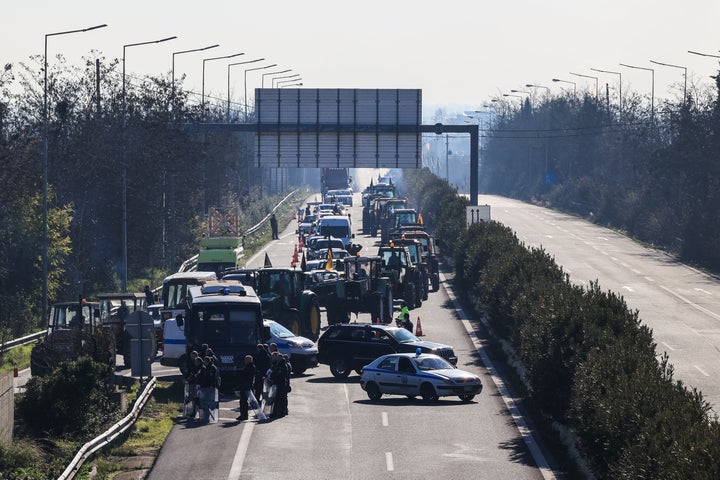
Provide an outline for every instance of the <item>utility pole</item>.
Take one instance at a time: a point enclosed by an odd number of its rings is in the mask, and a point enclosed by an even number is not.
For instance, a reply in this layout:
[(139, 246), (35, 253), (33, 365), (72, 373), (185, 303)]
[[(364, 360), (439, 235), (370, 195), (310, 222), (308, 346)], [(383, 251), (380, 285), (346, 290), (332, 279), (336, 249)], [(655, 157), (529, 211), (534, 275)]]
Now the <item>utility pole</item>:
[(446, 179), (448, 183), (449, 184), (450, 184), (449, 171), (449, 137), (447, 133), (445, 134), (446, 140)]

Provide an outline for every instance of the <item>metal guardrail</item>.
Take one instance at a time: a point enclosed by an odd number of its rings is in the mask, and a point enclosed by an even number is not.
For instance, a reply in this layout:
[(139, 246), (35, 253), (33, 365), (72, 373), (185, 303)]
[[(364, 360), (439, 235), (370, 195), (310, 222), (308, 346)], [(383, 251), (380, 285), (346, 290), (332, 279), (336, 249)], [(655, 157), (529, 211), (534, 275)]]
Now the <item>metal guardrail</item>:
[(17, 339), (10, 340), (1, 344), (0, 345), (0, 353), (4, 353), (6, 351), (14, 347), (27, 344), (32, 343), (40, 339), (46, 334), (46, 329)]
[(104, 433), (82, 446), (73, 459), (63, 472), (58, 478), (58, 480), (70, 480), (74, 478), (86, 460), (90, 458), (93, 453), (109, 444), (126, 431), (134, 424), (151, 395), (156, 385), (156, 380), (153, 376), (146, 385), (144, 390), (138, 397), (131, 412), (117, 423), (112, 426)]

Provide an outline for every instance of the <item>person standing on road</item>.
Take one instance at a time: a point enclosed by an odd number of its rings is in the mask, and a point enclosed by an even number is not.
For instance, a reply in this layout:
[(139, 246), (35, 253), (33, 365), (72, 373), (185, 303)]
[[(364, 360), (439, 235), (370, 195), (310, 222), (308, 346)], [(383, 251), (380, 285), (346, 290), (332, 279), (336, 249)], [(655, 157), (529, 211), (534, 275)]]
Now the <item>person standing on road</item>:
[(273, 363), (271, 375), (272, 382), (276, 389), (274, 404), (273, 405), (272, 418), (281, 418), (288, 414), (288, 397), (289, 375), (287, 371), (287, 366), (281, 354), (277, 353), (273, 353)]
[(256, 374), (256, 368), (251, 355), (246, 355), (244, 358), (244, 366), (240, 372), (239, 377), (239, 383), (235, 390), (236, 390), (239, 395), (240, 414), (236, 419), (240, 421), (248, 420), (248, 405), (250, 401), (253, 401), (253, 409), (258, 407), (252, 392), (254, 385)]
[(276, 217), (274, 213), (272, 213), (270, 217), (270, 222), (272, 233), (272, 239), (274, 240), (279, 238), (278, 235), (278, 225)]
[(263, 344), (258, 344), (255, 359), (256, 373), (254, 383), (254, 393), (257, 400), (260, 401), (263, 393), (264, 382), (267, 372), (271, 366), (271, 359), (268, 351)]
[(203, 420), (209, 423), (217, 423), (217, 410), (218, 390), (220, 383), (220, 376), (218, 368), (213, 362), (213, 358), (209, 356), (205, 356), (203, 360), (203, 367), (199, 375), (199, 382), (200, 392), (199, 392), (201, 408), (203, 413)]

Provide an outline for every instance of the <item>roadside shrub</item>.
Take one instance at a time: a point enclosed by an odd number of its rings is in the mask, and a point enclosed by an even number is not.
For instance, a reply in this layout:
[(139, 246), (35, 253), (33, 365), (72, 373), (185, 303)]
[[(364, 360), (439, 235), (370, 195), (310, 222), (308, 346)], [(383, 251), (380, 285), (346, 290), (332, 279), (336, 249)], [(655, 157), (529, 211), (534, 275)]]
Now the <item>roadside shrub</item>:
[(65, 362), (52, 373), (43, 377), (34, 377), (28, 382), (26, 391), (17, 402), (16, 411), (20, 427), (26, 429), (29, 435), (39, 437), (45, 436), (66, 437), (80, 439), (91, 437), (120, 418), (119, 407), (110, 399), (114, 389), (112, 368), (107, 365), (95, 362), (88, 357), (82, 357), (76, 361)]

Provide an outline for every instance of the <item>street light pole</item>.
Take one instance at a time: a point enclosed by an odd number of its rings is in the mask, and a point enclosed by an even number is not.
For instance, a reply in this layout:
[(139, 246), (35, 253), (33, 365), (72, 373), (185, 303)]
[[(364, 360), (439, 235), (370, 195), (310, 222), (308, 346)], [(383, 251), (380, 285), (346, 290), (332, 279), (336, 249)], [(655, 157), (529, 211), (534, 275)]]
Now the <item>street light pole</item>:
[(216, 45), (206, 46), (206, 47), (187, 50), (175, 52), (173, 52), (172, 57), (172, 72), (171, 95), (171, 102), (173, 109), (173, 115), (175, 110), (175, 56), (177, 55), (189, 53), (193, 52), (204, 51), (210, 49), (215, 48), (219, 46), (219, 44), (214, 44)]
[[(271, 79), (271, 88), (276, 88), (275, 80), (289, 79), (292, 79), (290, 80), (285, 80), (288, 81), (299, 81), (301, 76), (298, 72), (297, 74), (289, 75), (288, 76), (276, 77)], [(284, 83), (282, 82), (277, 82), (280, 83)]]
[(654, 121), (654, 83), (655, 85), (654, 78), (654, 69), (645, 67), (634, 66), (626, 64), (620, 63), (620, 65), (629, 68), (638, 69), (652, 72), (651, 73), (651, 82), (652, 80), (651, 87), (651, 121), (655, 122)]
[(686, 101), (687, 85), (687, 67), (671, 64), (650, 60), (651, 63), (666, 66), (680, 69), (684, 70), (684, 84), (683, 99), (683, 103), (684, 105)]
[(123, 66), (122, 75), (122, 136), (123, 148), (122, 152), (123, 158), (122, 189), (122, 227), (123, 259), (122, 291), (125, 292), (127, 287), (128, 260), (127, 249), (127, 173), (126, 150), (126, 49), (132, 47), (144, 45), (161, 43), (178, 38), (173, 36), (157, 40), (123, 45), (123, 55), (122, 62)]
[(622, 76), (621, 72), (617, 72), (598, 69), (594, 68), (590, 68), (590, 71), (591, 70), (603, 73), (614, 74), (619, 76), (619, 111), (622, 112)]
[(228, 72), (227, 77), (227, 120), (228, 124), (230, 121), (230, 71), (230, 67), (238, 65), (248, 64), (266, 60), (263, 58), (259, 58), (253, 60), (247, 61), (228, 64), (227, 68)]
[(201, 105), (201, 116), (203, 122), (205, 118), (205, 68), (206, 62), (215, 60), (233, 58), (244, 54), (244, 52), (240, 52), (242, 53), (238, 53), (230, 55), (215, 57), (203, 59), (202, 76), (202, 82)]
[(247, 122), (248, 116), (248, 110), (247, 87), (247, 72), (252, 71), (265, 69), (275, 67), (278, 65), (276, 64), (273, 64), (265, 66), (247, 69), (244, 70), (244, 84), (245, 106), (245, 122)]
[(48, 298), (48, 277), (49, 261), (48, 220), (48, 167), (49, 145), (48, 104), (48, 94), (47, 90), (48, 76), (48, 62), (47, 58), (48, 42), (49, 37), (69, 34), (80, 33), (106, 27), (107, 23), (82, 29), (49, 33), (44, 35), (44, 86), (43, 109), (43, 155), (42, 159), (43, 181), (43, 235), (42, 258), (42, 317), (41, 322), (47, 321)]
[(539, 85), (533, 84), (526, 84), (525, 86), (528, 88), (541, 88), (546, 90), (548, 98), (550, 97), (550, 88), (546, 86)]
[(568, 83), (573, 85), (573, 89), (574, 98), (576, 95), (576, 82), (555, 78), (553, 78), (552, 81), (555, 82), (559, 82)]
[[(291, 83), (291, 84), (279, 86), (279, 88), (281, 88), (296, 87), (303, 86), (303, 83)], [(278, 82), (281, 83), (283, 82)]]
[(598, 91), (599, 93), (598, 84), (598, 77), (597, 77), (569, 72), (572, 75), (593, 79), (595, 80), (596, 89), (595, 87), (596, 95), (596, 101), (598, 98)]
[(288, 73), (288, 72), (292, 71), (292, 69), (288, 69), (286, 70), (274, 72), (270, 72), (263, 74), (262, 73), (262, 77), (261, 88), (264, 88), (264, 80), (266, 76), (271, 75), (276, 75), (284, 73)]

